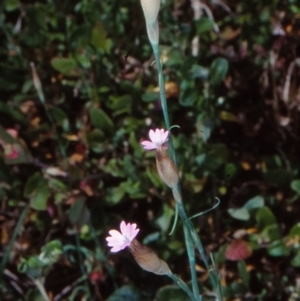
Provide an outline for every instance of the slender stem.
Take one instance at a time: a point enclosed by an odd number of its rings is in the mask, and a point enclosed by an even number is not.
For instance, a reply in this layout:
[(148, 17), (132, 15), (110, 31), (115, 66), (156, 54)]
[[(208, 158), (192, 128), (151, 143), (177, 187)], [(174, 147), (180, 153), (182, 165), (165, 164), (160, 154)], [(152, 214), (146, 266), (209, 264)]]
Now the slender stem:
[[(209, 273), (211, 282), (214, 289), (217, 293), (219, 300), (220, 301), (222, 300), (222, 295), (221, 288), (218, 277), (211, 270), (201, 241), (185, 211), (182, 201), (181, 190), (179, 182), (173, 190), (172, 188), (173, 195), (175, 199), (177, 208), (185, 229), (184, 231), (189, 233), (189, 235), (185, 235), (187, 248), (192, 256), (191, 245), (195, 244), (201, 256), (205, 266)], [(151, 43), (156, 63), (158, 75), (158, 79), (160, 91), (160, 96), (164, 119), (167, 128), (170, 128), (170, 122), (168, 112), (164, 80), (163, 76), (162, 67), (160, 60), (159, 53), (159, 48), (158, 44), (153, 44)], [(177, 169), (178, 167), (175, 151), (172, 140), (172, 136), (170, 134), (169, 141), (169, 151), (172, 159)], [(194, 272), (192, 270), (196, 267), (191, 265), (192, 278), (195, 277)], [(194, 293), (196, 289), (194, 289), (195, 283), (193, 278), (193, 287)], [(193, 258), (189, 259), (191, 264)], [(196, 300), (199, 300), (199, 296), (198, 296)]]
[(29, 209), (29, 205), (25, 206), (27, 207), (24, 207), (22, 212), (20, 216), (14, 231), (10, 241), (9, 244), (6, 249), (0, 265), (0, 281), (4, 274), (4, 269), (8, 260), (8, 259), (14, 243), (26, 217), (27, 213)]
[[(164, 118), (167, 130), (171, 127), (168, 112), (168, 110), (166, 97), (165, 84), (162, 70), (162, 66), (160, 61), (159, 52), (159, 46), (156, 44), (152, 44), (153, 51), (156, 63), (157, 69), (158, 77), (160, 92), (160, 96), (163, 113)], [(176, 156), (172, 140), (172, 136), (170, 134), (168, 143), (171, 156), (172, 159), (175, 164), (176, 168), (177, 167), (177, 163)]]
[(188, 255), (189, 262), (191, 273), (192, 283), (193, 293), (196, 299), (199, 300), (199, 290), (196, 272), (195, 265), (196, 267), (195, 253), (194, 244), (193, 244), (191, 236), (187, 228), (188, 227), (184, 227), (184, 232), (186, 244), (186, 247)]
[(185, 282), (177, 276), (170, 272), (168, 275), (185, 293), (189, 296), (191, 300), (196, 301), (200, 300), (198, 298), (196, 299), (191, 291)]
[[(76, 244), (79, 260), (79, 264), (82, 275), (87, 275), (83, 264), (83, 260), (81, 252), (81, 248), (80, 243), (79, 236), (77, 233), (75, 234)], [(91, 294), (87, 280), (85, 280), (84, 283), (86, 290), (88, 294), (88, 296), (86, 297), (90, 298)]]
[(37, 279), (31, 278), (34, 283), (42, 296), (43, 297), (45, 301), (50, 301), (50, 299), (45, 289), (43, 284), (40, 279)]
[(116, 289), (117, 287), (117, 285), (115, 281), (113, 276), (113, 272), (109, 264), (108, 264), (104, 254), (102, 251), (99, 239), (98, 238), (97, 234), (90, 220), (89, 222), (89, 226), (91, 230), (92, 235), (96, 245), (96, 258), (102, 262), (103, 262), (104, 265), (109, 274), (113, 280), (114, 286)]

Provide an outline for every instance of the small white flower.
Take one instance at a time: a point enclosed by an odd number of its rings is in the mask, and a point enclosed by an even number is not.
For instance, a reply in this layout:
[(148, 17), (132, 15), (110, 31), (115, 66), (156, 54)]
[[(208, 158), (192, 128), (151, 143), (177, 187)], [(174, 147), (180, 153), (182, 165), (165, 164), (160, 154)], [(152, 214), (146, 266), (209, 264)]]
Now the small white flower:
[(149, 137), (151, 141), (146, 140), (141, 142), (141, 143), (144, 148), (144, 149), (149, 150), (155, 149), (161, 146), (167, 141), (168, 141), (168, 137), (169, 131), (164, 131), (164, 129), (157, 129), (154, 131), (151, 129), (149, 132)]

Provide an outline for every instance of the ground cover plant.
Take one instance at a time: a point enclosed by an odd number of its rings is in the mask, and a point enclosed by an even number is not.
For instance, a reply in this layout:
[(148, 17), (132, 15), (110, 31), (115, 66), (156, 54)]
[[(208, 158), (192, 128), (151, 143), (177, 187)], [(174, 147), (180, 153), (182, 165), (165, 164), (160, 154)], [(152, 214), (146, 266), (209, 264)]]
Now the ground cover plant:
[[(300, 10), (296, 0), (276, 1), (162, 1), (157, 20), (159, 31), (159, 53), (153, 55), (155, 20), (145, 19), (141, 3), (136, 0), (112, 1), (85, 0), (79, 1), (26, 1), (9, 0), (1, 2), (0, 143), (0, 200), (1, 245), (0, 254), (0, 300), (193, 300), (170, 278), (149, 273), (141, 268), (130, 253), (131, 236), (126, 249), (116, 253), (111, 252), (106, 240), (112, 229), (119, 230), (122, 221), (139, 228), (136, 239), (147, 251), (151, 249), (195, 295), (196, 283), (203, 300), (298, 300), (300, 295), (299, 200), (300, 190), (299, 131)], [(207, 270), (199, 253), (195, 253), (195, 264), (191, 266), (191, 249), (186, 250), (184, 224), (180, 217), (170, 236), (178, 203), (172, 192), (172, 183), (167, 181), (156, 162), (156, 150), (146, 151), (149, 130), (169, 131), (162, 144), (175, 151), (176, 159), (168, 152), (169, 159), (176, 163), (185, 211), (200, 238), (211, 269)], [(222, 297), (214, 290), (210, 275), (212, 270), (218, 274)], [(160, 100), (164, 96), (167, 102), (170, 125), (164, 123), (165, 112)], [(157, 75), (160, 63), (164, 81), (163, 86)]]

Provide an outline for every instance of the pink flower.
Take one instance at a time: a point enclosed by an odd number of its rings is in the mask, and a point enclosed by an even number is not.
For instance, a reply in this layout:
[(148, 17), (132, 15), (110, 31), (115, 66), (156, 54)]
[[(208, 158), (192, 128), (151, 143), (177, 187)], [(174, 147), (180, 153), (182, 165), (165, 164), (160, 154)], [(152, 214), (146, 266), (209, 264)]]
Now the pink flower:
[(135, 238), (139, 231), (140, 230), (136, 228), (137, 226), (135, 223), (133, 224), (128, 223), (127, 225), (123, 220), (120, 225), (121, 234), (119, 231), (115, 230), (110, 230), (109, 233), (111, 236), (107, 237), (106, 240), (108, 242), (108, 246), (111, 247), (111, 252), (117, 252), (129, 246), (134, 238)]
[(154, 131), (151, 129), (149, 132), (149, 137), (151, 141), (142, 141), (141, 144), (143, 145), (144, 149), (149, 150), (155, 149), (161, 146), (167, 141), (168, 141), (168, 137), (169, 131), (164, 131), (164, 129), (157, 129)]

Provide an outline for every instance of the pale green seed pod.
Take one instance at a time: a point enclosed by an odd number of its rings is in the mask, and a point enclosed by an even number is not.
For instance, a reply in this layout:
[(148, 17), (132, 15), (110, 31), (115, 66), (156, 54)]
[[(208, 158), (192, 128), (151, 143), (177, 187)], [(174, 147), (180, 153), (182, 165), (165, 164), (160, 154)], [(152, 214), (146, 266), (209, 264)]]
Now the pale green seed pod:
[(158, 275), (166, 275), (170, 273), (170, 269), (166, 262), (160, 259), (153, 250), (140, 243), (135, 239), (134, 239), (129, 247), (129, 249), (139, 266), (146, 271), (154, 273)]

